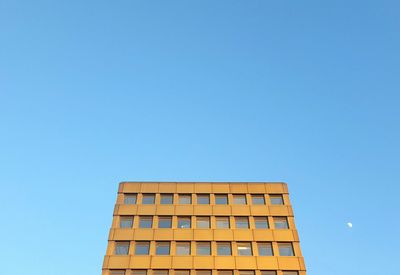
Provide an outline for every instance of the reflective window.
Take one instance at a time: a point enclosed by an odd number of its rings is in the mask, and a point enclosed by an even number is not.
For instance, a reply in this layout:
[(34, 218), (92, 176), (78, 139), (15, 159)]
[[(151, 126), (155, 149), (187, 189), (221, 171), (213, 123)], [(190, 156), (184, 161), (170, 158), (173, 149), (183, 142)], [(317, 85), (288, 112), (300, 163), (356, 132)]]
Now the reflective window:
[(284, 204), (283, 197), (282, 195), (276, 194), (274, 195), (270, 195), (270, 201), (272, 205), (282, 205)]
[(191, 217), (178, 217), (178, 228), (191, 228)]
[(255, 205), (265, 205), (265, 202), (264, 195), (251, 195), (252, 199), (252, 204)]
[(258, 252), (260, 256), (273, 256), (273, 253), (272, 244), (268, 242), (263, 242), (265, 243), (257, 243), (258, 248)]
[(133, 224), (133, 216), (120, 216), (120, 228), (132, 228)]
[(153, 275), (168, 275), (168, 270), (153, 270)]
[(232, 255), (231, 248), (231, 243), (229, 242), (217, 242), (217, 255)]
[(230, 226), (229, 217), (216, 217), (216, 228), (230, 228)]
[(115, 245), (115, 255), (128, 255), (129, 251), (130, 242), (116, 242)]
[(173, 194), (161, 194), (160, 197), (160, 204), (173, 204)]
[(197, 249), (196, 254), (199, 255), (211, 255), (211, 246), (210, 242), (197, 242)]
[(255, 271), (254, 273), (254, 270), (239, 270), (239, 274), (242, 275), (254, 275)]
[(196, 275), (211, 275), (211, 273), (212, 275), (211, 270), (196, 270)]
[(298, 275), (298, 272), (296, 271), (283, 271), (283, 275)]
[(268, 221), (267, 217), (254, 217), (255, 228), (260, 229), (268, 229), (269, 227)]
[(233, 275), (233, 271), (231, 270), (218, 270), (218, 275)]
[(176, 245), (176, 255), (188, 255), (192, 254), (190, 252), (191, 249), (189, 248), (191, 247), (190, 242), (177, 242)]
[(200, 216), (196, 217), (197, 222), (196, 223), (196, 228), (210, 228), (210, 217), (207, 217)]
[(170, 242), (156, 242), (156, 255), (169, 255), (170, 253)]
[(277, 275), (276, 271), (272, 271), (262, 270), (261, 273), (261, 275)]
[(155, 202), (155, 194), (143, 194), (142, 199), (142, 204), (154, 204)]
[(197, 204), (206, 204), (206, 205), (210, 204), (210, 195), (208, 194), (197, 194)]
[(152, 228), (153, 217), (151, 216), (140, 216), (139, 221), (139, 228)]
[(137, 198), (137, 194), (124, 194), (124, 204), (136, 204)]
[(280, 256), (294, 256), (294, 253), (292, 243), (278, 243), (279, 253)]
[(158, 227), (161, 228), (171, 228), (172, 226), (172, 217), (170, 216), (159, 216), (158, 219)]
[(147, 275), (147, 270), (132, 270), (131, 273), (133, 275)]
[(191, 204), (191, 194), (179, 194), (179, 204)]
[(249, 228), (249, 224), (248, 219), (247, 217), (235, 217), (235, 220), (236, 228)]
[(227, 205), (228, 203), (228, 196), (225, 194), (216, 194), (215, 197), (215, 204), (223, 205)]
[(150, 242), (136, 242), (135, 245), (135, 255), (149, 255), (149, 252)]
[(252, 250), (251, 243), (249, 242), (239, 242), (237, 243), (238, 255), (241, 256), (251, 256), (252, 254)]
[(110, 270), (110, 275), (125, 275), (125, 270)]
[(273, 217), (275, 229), (287, 229), (289, 228), (287, 218), (285, 217)]
[(246, 203), (246, 196), (242, 194), (238, 195), (240, 194), (237, 194), (233, 195), (233, 202), (234, 204), (245, 205)]

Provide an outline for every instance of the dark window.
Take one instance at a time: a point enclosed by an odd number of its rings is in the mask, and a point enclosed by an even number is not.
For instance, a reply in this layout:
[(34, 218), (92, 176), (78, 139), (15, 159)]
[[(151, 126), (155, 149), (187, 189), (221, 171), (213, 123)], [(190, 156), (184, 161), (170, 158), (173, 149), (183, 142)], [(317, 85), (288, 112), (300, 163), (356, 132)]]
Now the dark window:
[(160, 204), (173, 204), (173, 194), (161, 194), (160, 197)]
[(264, 195), (252, 195), (252, 204), (255, 205), (265, 205), (265, 202)]
[(125, 270), (110, 270), (110, 275), (125, 275)]
[(153, 270), (153, 275), (168, 275), (168, 270)]
[(143, 194), (142, 200), (142, 204), (154, 204), (155, 202), (155, 195), (153, 194)]
[(153, 218), (152, 216), (141, 216), (139, 219), (139, 228), (152, 228), (152, 224)]
[(147, 275), (147, 270), (133, 270), (131, 271), (132, 275)]
[(156, 242), (156, 255), (169, 255), (170, 253), (170, 242)]
[(254, 271), (252, 270), (239, 270), (239, 275), (254, 275)]
[(150, 242), (136, 242), (135, 247), (135, 255), (149, 255), (149, 252)]
[(211, 273), (212, 275), (211, 270), (196, 270), (196, 275), (211, 275)]
[(233, 271), (231, 270), (218, 270), (218, 275), (233, 275)]
[(280, 256), (294, 256), (294, 253), (292, 243), (278, 243), (279, 253)]
[(298, 275), (298, 272), (296, 271), (283, 271), (283, 275)]
[(197, 197), (197, 204), (206, 204), (206, 205), (210, 204), (210, 196), (207, 194), (198, 194)]
[(217, 255), (232, 255), (231, 248), (231, 243), (229, 242), (217, 242)]
[(258, 252), (260, 256), (273, 256), (273, 253), (272, 244), (268, 242), (264, 242), (266, 243), (257, 243), (258, 247)]
[(175, 275), (190, 275), (190, 270), (175, 270)]
[(255, 227), (255, 228), (260, 229), (267, 229), (269, 228), (268, 221), (267, 217), (254, 217)]
[(120, 228), (132, 228), (133, 224), (133, 216), (120, 216)]
[(215, 204), (222, 205), (227, 205), (228, 203), (228, 196), (224, 194), (217, 194), (219, 195), (215, 195)]
[(137, 194), (124, 194), (124, 204), (136, 204), (137, 196)]
[(272, 205), (282, 205), (284, 204), (283, 197), (282, 195), (276, 194), (274, 195), (270, 195), (270, 201)]
[(115, 255), (128, 255), (129, 251), (130, 242), (116, 242), (115, 245)]
[(276, 271), (272, 271), (262, 270), (261, 273), (261, 275), (277, 275)]
[(172, 226), (172, 217), (170, 216), (159, 216), (158, 221), (158, 228), (171, 228)]

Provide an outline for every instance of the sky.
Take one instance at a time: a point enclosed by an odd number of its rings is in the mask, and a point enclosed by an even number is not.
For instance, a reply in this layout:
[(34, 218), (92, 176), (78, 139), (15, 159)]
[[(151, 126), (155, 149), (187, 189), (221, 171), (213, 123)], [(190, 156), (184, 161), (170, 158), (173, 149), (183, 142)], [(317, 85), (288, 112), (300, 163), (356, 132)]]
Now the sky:
[(302, 249), (309, 275), (397, 274), (400, 242), (398, 236), (399, 221), (400, 139), (400, 29), (399, 2), (394, 0), (280, 1), (258, 0), (146, 1), (130, 0), (108, 1), (0, 0), (0, 188), (1, 242), (0, 257), (3, 274), (58, 275), (100, 274), (119, 181), (283, 181), (288, 183)]

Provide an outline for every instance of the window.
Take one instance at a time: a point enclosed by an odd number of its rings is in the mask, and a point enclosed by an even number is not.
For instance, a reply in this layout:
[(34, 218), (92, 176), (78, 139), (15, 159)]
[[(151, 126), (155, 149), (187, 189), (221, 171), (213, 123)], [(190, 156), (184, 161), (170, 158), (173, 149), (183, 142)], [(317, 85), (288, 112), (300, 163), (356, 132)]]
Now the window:
[(231, 250), (231, 243), (229, 242), (217, 242), (217, 255), (232, 255)]
[(261, 275), (277, 275), (276, 271), (270, 271), (262, 270), (261, 273)]
[(210, 255), (211, 253), (211, 246), (210, 242), (197, 242), (197, 250), (196, 254), (199, 255)]
[(179, 204), (191, 204), (191, 194), (179, 194)]
[(136, 204), (137, 196), (137, 194), (124, 194), (124, 204)]
[(282, 195), (276, 194), (274, 195), (270, 195), (270, 201), (272, 205), (283, 205), (284, 203)]
[(172, 217), (170, 216), (161, 216), (159, 217), (158, 218), (158, 228), (171, 228), (172, 226)]
[(222, 205), (227, 205), (228, 203), (228, 196), (225, 194), (217, 194), (219, 195), (215, 195), (215, 204)]
[(208, 204), (206, 205), (210, 204), (210, 196), (207, 194), (197, 194), (197, 204)]
[(278, 243), (279, 253), (280, 256), (294, 256), (294, 253), (292, 243)]
[(155, 202), (155, 195), (153, 194), (143, 194), (142, 200), (142, 204), (154, 204)]
[(149, 252), (150, 242), (136, 242), (135, 245), (135, 255), (149, 255)]
[(251, 244), (250, 242), (239, 242), (237, 243), (238, 255), (241, 256), (250, 256), (252, 255), (252, 251)]
[(170, 242), (156, 242), (156, 255), (169, 255), (170, 253)]
[(248, 219), (247, 217), (235, 217), (236, 228), (247, 228), (245, 229), (249, 228), (249, 224)]
[(230, 226), (229, 217), (216, 217), (216, 228), (230, 228)]
[(283, 271), (283, 275), (298, 275), (298, 272), (296, 271)]
[(160, 204), (173, 204), (173, 194), (161, 194), (160, 197)]
[(115, 245), (115, 255), (128, 255), (129, 251), (130, 242), (116, 242)]
[(168, 275), (168, 270), (153, 270), (153, 275)]
[(125, 270), (110, 270), (110, 275), (125, 275)]
[(120, 228), (132, 228), (133, 224), (133, 216), (120, 216)]
[(190, 255), (191, 253), (190, 254), (191, 247), (190, 242), (177, 242), (176, 245), (176, 255)]
[(218, 275), (233, 275), (233, 271), (231, 270), (218, 270)]
[(242, 275), (254, 275), (254, 270), (239, 270), (239, 274)]
[(131, 273), (133, 275), (147, 275), (147, 270), (132, 270)]
[(268, 242), (264, 242), (266, 243), (257, 243), (259, 256), (273, 256), (273, 253), (272, 244)]
[(196, 224), (196, 228), (210, 228), (210, 217), (196, 217), (197, 222)]
[(265, 202), (264, 195), (251, 195), (252, 197), (252, 204), (255, 205), (265, 205)]
[(287, 218), (285, 217), (273, 217), (275, 229), (287, 229), (289, 228)]
[(175, 270), (175, 275), (190, 275), (190, 270)]
[(152, 228), (153, 217), (151, 216), (140, 216), (139, 221), (139, 228)]
[(212, 275), (211, 270), (196, 270), (196, 275), (211, 275), (211, 273)]
[(267, 217), (254, 217), (255, 228), (258, 229), (268, 229), (269, 227), (268, 221)]
[(235, 195), (237, 194), (233, 195), (233, 202), (234, 204), (245, 205), (246, 203), (246, 196), (241, 194), (239, 195)]
[(178, 228), (191, 228), (191, 217), (178, 217)]

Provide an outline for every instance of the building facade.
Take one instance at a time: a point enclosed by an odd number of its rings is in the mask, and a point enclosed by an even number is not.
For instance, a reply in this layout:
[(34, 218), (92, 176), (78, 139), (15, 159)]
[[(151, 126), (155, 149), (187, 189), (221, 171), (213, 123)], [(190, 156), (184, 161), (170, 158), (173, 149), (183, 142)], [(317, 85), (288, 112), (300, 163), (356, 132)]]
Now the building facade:
[(306, 275), (306, 270), (300, 248), (298, 234), (295, 226), (293, 211), (289, 199), (287, 185), (283, 183), (263, 183), (183, 182), (122, 182), (119, 187), (107, 249), (102, 271), (102, 275)]

